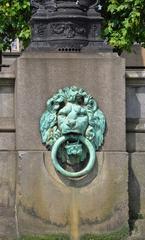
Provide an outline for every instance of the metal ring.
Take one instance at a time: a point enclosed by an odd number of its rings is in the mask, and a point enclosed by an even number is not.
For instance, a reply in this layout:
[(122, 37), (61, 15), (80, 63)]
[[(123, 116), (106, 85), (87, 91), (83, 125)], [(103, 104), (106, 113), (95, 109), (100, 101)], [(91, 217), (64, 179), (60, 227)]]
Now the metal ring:
[(78, 139), (88, 148), (90, 156), (88, 163), (84, 169), (80, 171), (76, 172), (70, 172), (62, 168), (57, 159), (57, 153), (59, 148), (62, 144), (64, 142), (69, 138), (71, 138), (68, 136), (62, 136), (57, 140), (53, 146), (52, 150), (51, 155), (52, 162), (57, 171), (63, 175), (64, 176), (72, 178), (76, 178), (84, 176), (88, 174), (92, 169), (95, 163), (96, 157), (95, 149), (94, 148), (92, 144), (89, 140), (82, 136), (78, 136)]

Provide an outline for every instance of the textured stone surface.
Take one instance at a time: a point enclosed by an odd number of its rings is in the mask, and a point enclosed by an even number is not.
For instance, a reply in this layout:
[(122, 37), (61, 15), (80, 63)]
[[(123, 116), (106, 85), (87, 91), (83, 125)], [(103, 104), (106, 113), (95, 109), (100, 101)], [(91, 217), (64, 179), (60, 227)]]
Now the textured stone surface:
[(1, 82), (0, 84), (0, 116), (3, 117), (13, 117), (14, 115), (14, 87), (12, 86), (7, 86), (1, 85)]
[(128, 87), (127, 88), (127, 97), (126, 101), (127, 107), (127, 118), (145, 118), (145, 87), (140, 86), (130, 87), (132, 86)]
[(107, 120), (107, 132), (105, 140), (104, 150), (115, 151), (125, 151), (126, 144), (125, 133), (125, 97), (124, 60), (112, 54), (64, 54), (26, 53), (18, 59), (17, 64), (17, 104), (16, 108), (17, 114), (16, 126), (17, 130), (17, 150), (24, 150), (28, 149), (33, 150), (44, 150), (44, 149), (41, 143), (39, 131), (39, 120), (45, 108), (47, 99), (53, 95), (58, 89), (68, 86), (75, 85), (79, 87), (83, 87), (88, 93), (92, 94), (99, 104), (100, 109), (104, 112)]
[(19, 230), (20, 234), (41, 234), (61, 232), (68, 233), (75, 236), (86, 233), (102, 233), (106, 231), (113, 231), (127, 225), (128, 219), (128, 200), (127, 187), (128, 175), (127, 171), (128, 167), (127, 154), (123, 153), (98, 153), (98, 162), (90, 175), (85, 178), (78, 181), (74, 181), (63, 178), (56, 173), (50, 161), (50, 152), (30, 152), (20, 151), (18, 158), (18, 167), (19, 171), (18, 175), (17, 192), (17, 204), (18, 214)]
[[(145, 153), (135, 153), (131, 154), (131, 164), (130, 162), (131, 168), (131, 177), (130, 181), (132, 182), (130, 191), (131, 193), (131, 198), (130, 200), (132, 204), (131, 206), (131, 210), (135, 212), (134, 216), (135, 215), (139, 218), (145, 218)], [(144, 235), (145, 233), (145, 224), (144, 226)]]
[(2, 240), (9, 239), (16, 239), (16, 225), (15, 221), (14, 208), (12, 208), (0, 207), (0, 239), (4, 239)]
[(145, 151), (145, 133), (141, 133), (129, 132), (131, 133), (127, 133), (127, 151), (132, 152), (141, 152)]
[[(19, 160), (18, 164), (19, 170), (17, 199), (18, 205), (18, 212), (19, 230), (21, 234), (27, 233), (26, 234), (32, 233), (38, 234), (55, 233), (56, 231), (61, 232), (66, 232), (68, 223), (67, 214), (67, 210), (69, 203), (69, 190), (63, 185), (59, 179), (55, 181), (53, 174), (48, 175), (48, 173), (44, 165), (44, 152), (19, 152), (18, 160)], [(53, 171), (54, 175), (55, 173), (54, 169)]]
[(145, 48), (144, 48), (137, 44), (136, 44), (132, 46), (132, 51), (129, 53), (125, 51), (120, 55), (126, 59), (126, 66), (131, 66), (138, 67), (145, 66)]
[(134, 229), (130, 238), (128, 239), (131, 240), (144, 240), (145, 238), (145, 220), (137, 220), (135, 223)]
[(10, 118), (6, 117), (2, 118), (4, 117), (0, 117), (0, 131), (7, 131), (5, 132), (11, 131), (15, 131), (15, 125), (14, 118)]
[(0, 150), (15, 150), (15, 133), (9, 132), (0, 132)]
[(127, 191), (128, 185), (127, 187), (128, 175), (128, 159), (127, 154), (123, 153), (100, 153), (100, 156), (98, 156), (98, 175), (92, 184), (81, 189), (80, 193), (80, 203), (82, 206), (80, 210), (81, 226), (81, 230), (83, 233), (92, 232), (97, 232), (99, 233), (109, 231), (120, 228), (123, 226), (127, 225), (128, 219), (128, 195)]
[(10, 152), (0, 152), (0, 207), (12, 207), (14, 206), (15, 196), (15, 183), (16, 165), (16, 159), (15, 152), (8, 151)]
[(16, 154), (13, 152), (8, 151), (10, 152), (0, 152), (0, 238), (6, 239), (9, 238), (13, 239), (16, 235), (15, 216), (14, 212), (15, 210), (14, 205), (15, 207), (15, 185), (16, 165)]
[(144, 133), (145, 135), (145, 118), (143, 119), (136, 119), (130, 118), (132, 119), (127, 119), (126, 123), (127, 131), (128, 132), (135, 132)]

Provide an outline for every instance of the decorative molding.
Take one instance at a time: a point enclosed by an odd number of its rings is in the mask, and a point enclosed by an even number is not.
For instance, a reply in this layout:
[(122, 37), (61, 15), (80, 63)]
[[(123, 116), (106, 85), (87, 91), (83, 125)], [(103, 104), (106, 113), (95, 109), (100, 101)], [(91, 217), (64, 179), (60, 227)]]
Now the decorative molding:
[(139, 119), (131, 118), (129, 119), (127, 119), (126, 122), (126, 128), (127, 132), (144, 133), (145, 133), (145, 119), (141, 118), (143, 119)]
[(86, 36), (87, 33), (86, 28), (86, 27), (81, 24), (79, 25), (80, 24), (70, 23), (52, 23), (50, 26), (52, 37), (53, 35), (54, 34), (58, 34), (59, 36), (63, 36), (67, 38), (73, 38), (77, 36)]

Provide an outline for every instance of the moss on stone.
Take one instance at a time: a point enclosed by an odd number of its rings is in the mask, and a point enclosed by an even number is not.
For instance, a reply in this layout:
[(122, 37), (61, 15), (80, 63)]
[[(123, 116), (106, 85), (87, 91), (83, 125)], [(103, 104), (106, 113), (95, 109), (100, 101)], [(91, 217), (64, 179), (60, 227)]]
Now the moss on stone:
[(49, 235), (37, 236), (39, 235), (24, 236), (21, 237), (17, 240), (70, 240), (69, 236), (65, 234), (51, 234)]
[[(123, 227), (123, 228), (117, 231), (115, 231), (111, 233), (101, 234), (102, 235), (94, 234), (86, 234), (82, 236), (81, 236), (80, 240), (126, 240), (129, 234), (129, 230), (128, 227)], [(70, 240), (70, 237), (66, 234), (49, 234), (51, 235), (46, 235), (38, 236), (40, 235), (24, 236), (21, 237), (17, 240)]]
[(95, 234), (86, 234), (81, 237), (81, 240), (126, 240), (129, 234), (129, 230), (128, 227), (123, 227), (122, 229), (111, 233), (101, 234), (102, 235), (97, 234), (99, 235)]

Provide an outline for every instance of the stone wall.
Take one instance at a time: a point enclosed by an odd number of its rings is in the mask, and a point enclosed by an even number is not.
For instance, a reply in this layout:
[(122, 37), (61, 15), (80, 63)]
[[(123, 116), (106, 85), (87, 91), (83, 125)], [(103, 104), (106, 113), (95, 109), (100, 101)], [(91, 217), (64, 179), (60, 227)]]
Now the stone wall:
[(130, 226), (133, 231), (132, 233), (134, 237), (133, 239), (145, 239), (145, 173), (145, 115), (145, 71), (126, 71), (126, 82), (127, 86), (126, 90), (127, 90), (126, 94), (127, 98), (127, 113), (126, 111), (127, 119), (127, 150), (129, 153), (129, 204), (130, 210), (129, 214), (130, 222)]
[[(8, 72), (2, 72), (0, 75), (0, 238), (5, 239), (12, 239), (23, 235), (56, 233), (60, 232), (68, 234), (74, 234), (74, 238), (78, 236), (78, 228), (74, 233), (75, 224), (79, 225), (79, 230), (82, 234), (111, 232), (120, 229), (129, 222), (130, 229), (132, 233), (131, 239), (136, 239), (140, 240), (145, 238), (145, 173), (145, 71), (126, 71), (126, 115), (125, 112), (125, 94), (124, 63), (117, 57), (107, 56), (91, 57), (84, 56), (82, 59), (74, 54), (68, 61), (66, 53), (62, 60), (61, 54), (54, 57), (43, 56), (22, 56), (17, 62), (17, 67), (12, 69)], [(70, 86), (76, 84), (81, 87), (85, 85), (85, 89), (95, 97), (106, 116), (108, 125), (108, 131), (103, 149), (97, 154), (98, 162), (98, 176), (92, 174), (92, 179), (87, 179), (85, 183), (80, 183), (76, 190), (67, 182), (62, 182), (54, 170), (53, 166), (47, 164), (50, 158), (49, 154), (42, 145), (40, 139), (38, 122), (41, 115), (45, 108), (47, 98), (53, 94), (58, 89), (66, 85), (68, 81)], [(77, 71), (77, 83), (73, 78), (75, 70)], [(84, 66), (80, 65), (80, 61), (83, 61)], [(92, 84), (87, 80), (92, 78)], [(127, 120), (125, 126), (125, 115)], [(63, 64), (65, 66), (62, 73)], [(104, 64), (105, 67), (100, 70)], [(72, 64), (76, 67), (73, 69)]]
[(16, 233), (15, 202), (16, 190), (15, 192), (16, 186), (16, 175), (17, 169), (15, 145), (15, 120), (14, 122), (15, 114), (14, 100), (15, 84), (15, 75), (13, 71), (9, 73), (1, 73), (0, 76), (0, 238), (16, 238)]

